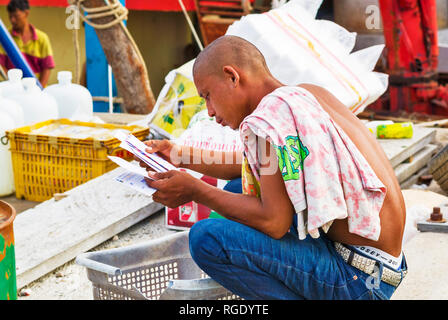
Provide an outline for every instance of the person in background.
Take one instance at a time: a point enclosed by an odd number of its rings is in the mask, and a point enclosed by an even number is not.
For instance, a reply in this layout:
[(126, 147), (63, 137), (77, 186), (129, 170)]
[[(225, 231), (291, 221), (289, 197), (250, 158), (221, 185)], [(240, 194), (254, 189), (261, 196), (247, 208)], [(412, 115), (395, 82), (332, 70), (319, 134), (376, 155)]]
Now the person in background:
[[(52, 49), (48, 35), (30, 24), (28, 18), (29, 18), (30, 6), (28, 0), (11, 0), (7, 6), (7, 9), (12, 28), (10, 32), (18, 47), (25, 57), (30, 66), (44, 88), (47, 85), (51, 71), (55, 66)], [(0, 65), (7, 70), (11, 69), (15, 67), (0, 45)]]

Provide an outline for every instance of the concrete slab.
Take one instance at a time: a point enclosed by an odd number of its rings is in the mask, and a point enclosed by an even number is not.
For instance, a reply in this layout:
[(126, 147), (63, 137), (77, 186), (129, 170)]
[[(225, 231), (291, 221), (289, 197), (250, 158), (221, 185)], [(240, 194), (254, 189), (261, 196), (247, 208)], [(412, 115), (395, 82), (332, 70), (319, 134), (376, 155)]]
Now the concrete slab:
[(425, 166), (417, 172), (407, 179), (401, 183), (400, 182), (400, 186), (402, 190), (406, 189), (410, 189), (415, 183), (416, 185), (418, 181), (421, 176), (429, 174), (429, 170), (427, 166)]
[(57, 201), (53, 198), (19, 214), (14, 221), (14, 227), (17, 277), (17, 287), (21, 288), (74, 258), (79, 254), (92, 248), (151, 215), (161, 209), (164, 206), (154, 202), (152, 198), (139, 193), (115, 181), (114, 177), (124, 172), (123, 168), (117, 168), (105, 174), (66, 192), (67, 197)]
[(433, 222), (424, 221), (420, 222), (417, 225), (418, 230), (422, 232), (433, 232), (448, 233), (448, 224), (446, 221), (442, 223), (437, 222)]
[(403, 183), (415, 173), (426, 165), (430, 161), (432, 157), (437, 151), (438, 147), (432, 144), (428, 144), (419, 151), (412, 156), (412, 160), (408, 163), (402, 163), (395, 167), (394, 170), (399, 183)]
[(414, 133), (412, 139), (379, 139), (377, 140), (382, 147), (391, 163), (392, 167), (395, 168), (404, 161), (429, 144), (435, 140), (436, 134), (436, 130), (431, 128), (418, 127), (414, 127)]

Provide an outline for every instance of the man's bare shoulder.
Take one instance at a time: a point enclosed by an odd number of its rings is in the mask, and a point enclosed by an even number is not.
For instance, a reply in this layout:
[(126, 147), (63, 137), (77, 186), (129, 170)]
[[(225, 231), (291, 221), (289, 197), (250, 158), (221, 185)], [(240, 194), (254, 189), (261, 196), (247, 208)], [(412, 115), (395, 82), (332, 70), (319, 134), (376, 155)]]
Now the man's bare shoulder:
[(380, 215), (382, 230), (380, 238), (378, 242), (372, 242), (365, 239), (358, 238), (349, 233), (346, 222), (341, 221), (335, 224), (330, 233), (331, 236), (343, 243), (371, 245), (390, 253), (396, 254), (400, 252), (401, 248), (401, 236), (403, 232), (405, 217), (404, 201), (402, 197), (401, 190), (391, 165), (383, 149), (359, 118), (354, 114), (340, 101), (331, 93), (327, 89), (311, 84), (302, 84), (299, 86), (310, 92), (334, 121), (342, 128), (368, 162), (378, 177), (387, 188), (386, 198), (381, 211)]
[(326, 88), (312, 84), (304, 83), (297, 86), (300, 87), (306, 90), (312, 94), (317, 100), (326, 102), (326, 103), (330, 105), (334, 108), (339, 108), (344, 107), (344, 109), (347, 109), (343, 103), (335, 96), (328, 90)]

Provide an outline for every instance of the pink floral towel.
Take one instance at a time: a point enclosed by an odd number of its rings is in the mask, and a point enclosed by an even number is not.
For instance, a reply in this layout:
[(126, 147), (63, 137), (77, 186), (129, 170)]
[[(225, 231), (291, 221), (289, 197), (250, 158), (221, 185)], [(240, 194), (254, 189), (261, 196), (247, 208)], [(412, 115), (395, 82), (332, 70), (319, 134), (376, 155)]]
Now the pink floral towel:
[(380, 233), (380, 222), (379, 215), (386, 193), (386, 189), (366, 160), (348, 136), (330, 117), (310, 92), (302, 88), (285, 86), (280, 88), (263, 98), (255, 111), (244, 119), (240, 126), (240, 131), (245, 153), (254, 177), (259, 180), (258, 171), (260, 167), (257, 151), (257, 136), (266, 139), (274, 146), (278, 157), (278, 164), (283, 176), (287, 191), (298, 216), (298, 233), (300, 239), (304, 239), (308, 233), (315, 238), (319, 237), (318, 227), (327, 232), (334, 219), (344, 219), (348, 217), (348, 226), (350, 232), (372, 240), (378, 240)]

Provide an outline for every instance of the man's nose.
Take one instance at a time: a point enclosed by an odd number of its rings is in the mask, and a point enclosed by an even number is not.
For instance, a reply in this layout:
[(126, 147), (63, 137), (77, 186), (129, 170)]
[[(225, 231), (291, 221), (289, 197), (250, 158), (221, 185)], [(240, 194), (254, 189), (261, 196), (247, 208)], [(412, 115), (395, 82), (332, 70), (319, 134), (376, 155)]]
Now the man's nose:
[(210, 117), (214, 117), (216, 114), (214, 110), (208, 106), (207, 105), (208, 114)]

